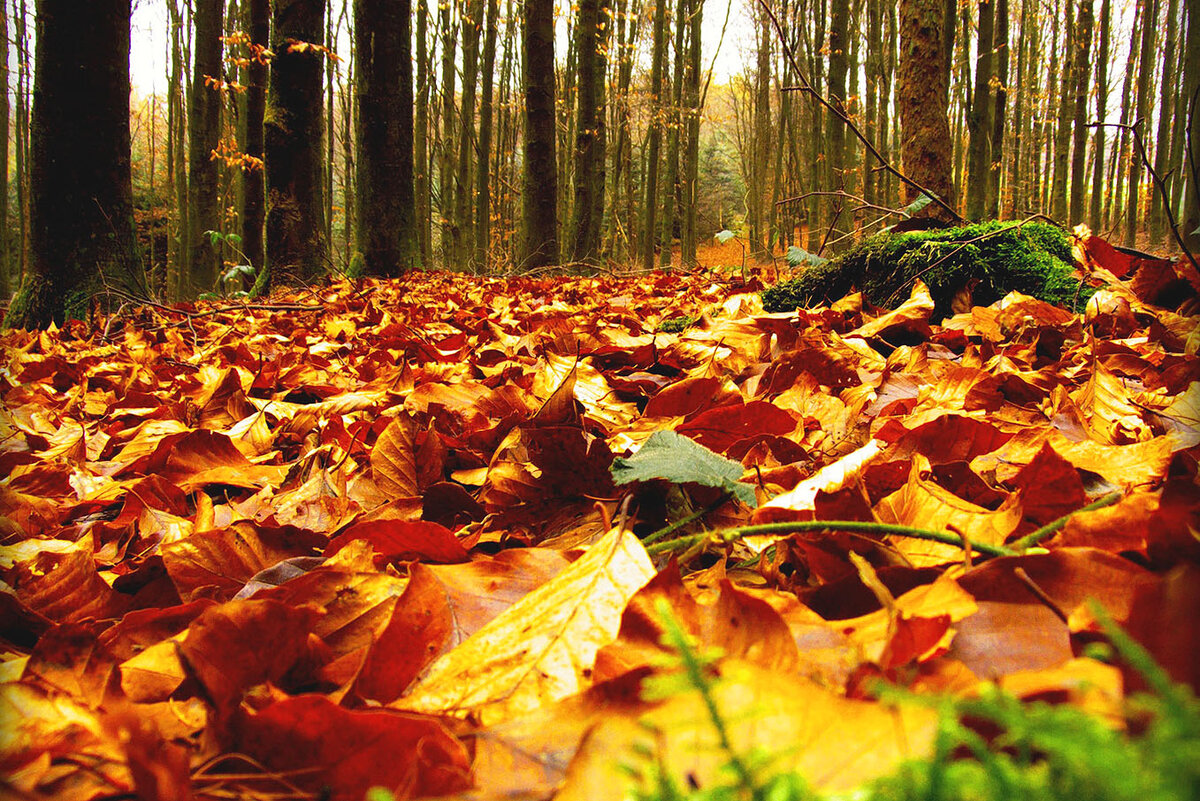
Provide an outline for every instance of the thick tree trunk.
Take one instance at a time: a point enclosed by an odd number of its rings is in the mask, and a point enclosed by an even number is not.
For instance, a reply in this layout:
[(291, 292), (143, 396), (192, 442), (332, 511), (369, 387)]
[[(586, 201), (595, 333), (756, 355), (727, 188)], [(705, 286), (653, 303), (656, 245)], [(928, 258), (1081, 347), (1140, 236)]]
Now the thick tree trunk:
[[(1089, 207), (1089, 224), (1093, 231), (1099, 232), (1103, 226), (1102, 211), (1102, 201), (1105, 191), (1104, 175), (1106, 160), (1106, 128), (1100, 124), (1094, 130), (1094, 155), (1091, 192)], [(1099, 32), (1100, 40), (1096, 63), (1095, 77), (1097, 90), (1097, 120), (1105, 121), (1107, 113), (1108, 89), (1108, 77), (1107, 73), (1110, 43), (1111, 0), (1102, 0)]]
[(1089, 83), (1093, 20), (1093, 0), (1079, 0), (1079, 5), (1072, 63), (1072, 70), (1074, 82), (1074, 110), (1072, 120), (1073, 132), (1069, 214), (1068, 219), (1071, 226), (1083, 222), (1084, 192), (1086, 173), (1086, 142), (1088, 118), (1087, 106)]
[(524, 233), (519, 267), (524, 270), (556, 265), (559, 260), (557, 208), (557, 179), (555, 115), (555, 93), (553, 0), (525, 0), (523, 20), (523, 48), (525, 111), (524, 173), (523, 189)]
[(1065, 30), (1060, 87), (1057, 99), (1056, 125), (1052, 144), (1053, 178), (1049, 203), (1050, 215), (1060, 222), (1068, 223), (1068, 176), (1069, 154), (1073, 124), (1074, 88), (1074, 66), (1077, 39), (1073, 0), (1066, 0)]
[(220, 141), (222, 95), (214, 81), (222, 79), (222, 0), (197, 0), (194, 15), (195, 31), (192, 81), (188, 115), (189, 143), (188, 175), (189, 239), (190, 250), (185, 295), (194, 297), (201, 293), (215, 291), (221, 265), (221, 247), (210, 232), (220, 232), (221, 212), (218, 196), (218, 163), (212, 156)]
[[(898, 97), (902, 134), (902, 166), (906, 175), (940, 197), (953, 208), (955, 200), (951, 171), (952, 146), (947, 113), (947, 72), (944, 68), (944, 7), (941, 0), (901, 0), (899, 10), (900, 48)], [(923, 209), (923, 216), (941, 216), (945, 212), (932, 202)], [(909, 184), (906, 188), (906, 202), (913, 202), (919, 192)]]
[(358, 64), (356, 85), (357, 115), (357, 248), (363, 255), (367, 274), (396, 278), (418, 262), (413, 179), (413, 109), (410, 6), (408, 0), (355, 0), (354, 41)]
[(574, 145), (575, 170), (572, 261), (592, 265), (599, 263), (603, 218), (605, 183), (605, 120), (604, 87), (606, 78), (607, 22), (605, 3), (600, 0), (581, 0), (575, 33), (578, 67), (576, 139)]
[(967, 126), (969, 137), (969, 163), (965, 205), (968, 218), (975, 220), (982, 219), (987, 209), (987, 190), (991, 159), (992, 114), (994, 107), (991, 91), (993, 52), (994, 7), (993, 0), (980, 0), (978, 7), (978, 32), (976, 44), (974, 87), (971, 106), (967, 114)]
[[(137, 278), (130, 159), (129, 96), (130, 0), (96, 0), (82, 5), (75, 0), (39, 0), (37, 7), (36, 65), (30, 150), (32, 268), (10, 308), (5, 323), (12, 327), (35, 328), (86, 316), (92, 297), (109, 284), (128, 290), (145, 291)], [(84, 120), (88, 135), (78, 135)]]
[(265, 127), (265, 153), (268, 206), (266, 228), (268, 283), (313, 279), (324, 273), (328, 246), (324, 236), (322, 168), (324, 128), (322, 94), (324, 0), (274, 0), (273, 53)]

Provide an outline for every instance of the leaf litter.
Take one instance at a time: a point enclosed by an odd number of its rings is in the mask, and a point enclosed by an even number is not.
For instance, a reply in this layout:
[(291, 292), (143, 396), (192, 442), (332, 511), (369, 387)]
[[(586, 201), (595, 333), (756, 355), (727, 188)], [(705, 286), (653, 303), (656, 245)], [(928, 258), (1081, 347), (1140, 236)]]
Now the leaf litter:
[[(675, 678), (659, 608), (670, 613), (720, 676), (712, 692), (740, 752), (767, 751), (820, 789), (848, 790), (934, 748), (935, 714), (877, 699), (878, 678), (917, 693), (971, 697), (992, 681), (1023, 698), (1051, 698), (1113, 716), (1132, 677), (1089, 656), (1088, 645), (1103, 637), (1090, 598), (1144, 642), (1177, 680), (1197, 681), (1191, 651), (1198, 596), (1180, 577), (1200, 558), (1198, 311), (1194, 298), (1164, 309), (1156, 275), (1116, 279), (1100, 245), (1084, 249), (1091, 271), (1108, 279), (1079, 316), (1019, 294), (930, 323), (934, 305), (920, 282), (894, 311), (875, 311), (855, 294), (826, 307), (766, 314), (755, 288), (679, 273), (636, 277), (484, 279), (438, 273), (330, 285), (303, 299), (314, 312), (206, 308), (204, 314), (154, 312), (42, 332), (4, 331), (0, 448), (0, 775), (12, 798), (360, 798), (375, 785), (399, 797), (618, 797), (631, 792), (629, 759), (652, 748), (661, 770), (704, 786), (724, 765), (699, 695)], [(671, 334), (660, 323), (680, 316), (697, 322)]]

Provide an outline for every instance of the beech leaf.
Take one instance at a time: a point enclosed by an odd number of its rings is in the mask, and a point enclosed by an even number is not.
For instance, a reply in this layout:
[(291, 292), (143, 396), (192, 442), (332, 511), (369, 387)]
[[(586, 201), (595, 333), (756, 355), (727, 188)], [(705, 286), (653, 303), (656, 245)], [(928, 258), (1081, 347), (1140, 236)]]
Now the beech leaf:
[(689, 438), (673, 431), (658, 431), (651, 435), (633, 456), (614, 459), (610, 469), (615, 483), (622, 485), (638, 481), (665, 480), (676, 484), (693, 483), (721, 489), (733, 495), (746, 506), (755, 507), (756, 501), (753, 487), (738, 480), (744, 472), (741, 464), (718, 454)]

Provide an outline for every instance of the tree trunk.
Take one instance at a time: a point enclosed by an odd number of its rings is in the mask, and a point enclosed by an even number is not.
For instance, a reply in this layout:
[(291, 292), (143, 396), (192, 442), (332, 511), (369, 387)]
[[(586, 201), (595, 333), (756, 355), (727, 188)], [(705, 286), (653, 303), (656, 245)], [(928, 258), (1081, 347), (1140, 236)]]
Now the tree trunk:
[(269, 0), (247, 0), (248, 25), (251, 42), (251, 52), (246, 95), (245, 141), (242, 148), (246, 155), (257, 160), (257, 167), (252, 163), (244, 175), (242, 249), (256, 270), (262, 269), (265, 260), (264, 253), (265, 191), (262, 164), (264, 145), (264, 123), (267, 82), (267, 61), (263, 51), (269, 47), (270, 35), (270, 15)]
[(994, 6), (992, 0), (980, 0), (978, 7), (978, 31), (973, 95), (970, 109), (967, 116), (967, 126), (970, 139), (966, 213), (971, 220), (982, 220), (987, 208), (987, 193), (991, 160), (992, 115), (994, 104), (991, 93), (993, 50)]
[(413, 167), (413, 108), (410, 22), (411, 16), (409, 0), (354, 0), (354, 41), (358, 64), (355, 88), (357, 104), (357, 250), (363, 254), (365, 270), (369, 275), (396, 277), (416, 265), (418, 257), (414, 208)]
[(455, 266), (461, 269), (469, 268), (474, 247), (474, 237), (471, 217), (475, 209), (474, 198), (474, 184), (471, 178), (472, 157), (476, 144), (475, 110), (479, 73), (479, 56), (480, 32), (483, 24), (484, 0), (467, 0), (467, 15), (463, 21), (463, 69), (462, 90), (459, 103), (459, 125), (458, 160), (455, 184), (455, 200), (452, 230), (453, 249)]
[[(1108, 94), (1108, 77), (1107, 73), (1110, 43), (1111, 0), (1102, 0), (1100, 26), (1099, 30), (1100, 40), (1096, 63), (1097, 113), (1096, 119), (1102, 121), (1106, 119)], [(1089, 224), (1093, 231), (1099, 232), (1103, 226), (1102, 213), (1102, 199), (1104, 195), (1104, 174), (1106, 159), (1106, 128), (1099, 124), (1094, 130), (1094, 156), (1091, 194), (1089, 206)]]
[(663, 108), (662, 95), (663, 76), (666, 54), (666, 5), (669, 0), (656, 0), (653, 28), (653, 47), (650, 83), (651, 117), (646, 150), (646, 161), (642, 235), (642, 265), (647, 272), (654, 269), (657, 238), (656, 217), (658, 202), (658, 175), (661, 145)]
[(660, 239), (662, 246), (660, 253), (660, 266), (668, 268), (672, 262), (674, 238), (677, 220), (680, 141), (684, 50), (687, 16), (687, 0), (677, 0), (675, 7), (674, 61), (672, 75), (671, 103), (667, 117), (668, 121), (666, 170), (663, 196), (663, 216)]
[(1186, 0), (1187, 25), (1186, 46), (1184, 65), (1188, 127), (1185, 139), (1185, 157), (1181, 166), (1185, 176), (1184, 207), (1182, 217), (1181, 232), (1189, 249), (1194, 253), (1200, 253), (1200, 98), (1200, 0)]
[[(1133, 121), (1142, 125), (1139, 132), (1145, 142), (1147, 138), (1151, 70), (1155, 40), (1158, 4), (1157, 0), (1145, 0), (1138, 60), (1138, 75), (1136, 83), (1136, 115)], [(1131, 151), (1124, 237), (1125, 246), (1134, 247), (1141, 220), (1140, 194), (1142, 188), (1143, 164), (1135, 146)]]
[(1000, 218), (1001, 179), (1004, 163), (1003, 159), (1010, 58), (1009, 43), (1009, 0), (997, 0), (995, 12), (994, 41), (997, 84), (992, 124), (991, 153), (987, 194), (987, 205), (986, 216), (993, 218)]
[(1064, 68), (1061, 72), (1061, 79), (1058, 97), (1055, 132), (1053, 140), (1053, 178), (1049, 208), (1051, 216), (1063, 223), (1068, 223), (1068, 168), (1073, 118), (1072, 114), (1075, 90), (1074, 70), (1077, 36), (1073, 0), (1066, 0), (1066, 11), (1063, 56)]
[(9, 82), (8, 60), (9, 56), (8, 29), (8, 16), (6, 3), (0, 2), (0, 86), (5, 87), (4, 100), (0, 107), (0, 298), (7, 299), (10, 295), (13, 284), (10, 254), (10, 240), (8, 232), (8, 204), (9, 132), (10, 108), (7, 89)]
[[(947, 112), (947, 73), (944, 67), (944, 8), (941, 0), (901, 0), (899, 11), (900, 52), (898, 97), (901, 129), (903, 133), (902, 160), (904, 174), (937, 195), (952, 208), (955, 201), (951, 172), (952, 147)], [(932, 202), (922, 210), (921, 216), (943, 217), (945, 211)], [(909, 184), (906, 188), (906, 201), (910, 203), (918, 198), (918, 191)]]
[[(129, 96), (130, 0), (96, 0), (82, 5), (75, 0), (39, 0), (37, 4), (36, 64), (30, 150), (32, 268), (10, 308), (5, 323), (12, 327), (35, 328), (87, 315), (92, 297), (108, 286), (145, 292), (137, 277), (130, 160)], [(86, 120), (87, 136), (79, 136), (79, 126)]]
[(555, 132), (554, 0), (525, 0), (523, 19), (523, 48), (525, 111), (524, 171), (523, 192), (524, 231), (520, 269), (532, 269), (556, 265), (559, 260), (557, 232), (557, 173)]
[(1086, 175), (1086, 142), (1088, 118), (1087, 107), (1092, 39), (1092, 30), (1094, 22), (1092, 0), (1079, 0), (1079, 4), (1072, 69), (1074, 82), (1073, 134), (1070, 190), (1069, 221), (1072, 226), (1083, 221), (1085, 179)]
[[(847, 33), (849, 10), (849, 0), (832, 0), (829, 34), (828, 98), (837, 113), (827, 114), (825, 134), (828, 169), (827, 187), (832, 190), (846, 189), (845, 163), (846, 147), (846, 132), (845, 123), (840, 115), (846, 115), (846, 83), (848, 63), (847, 54)], [(834, 250), (843, 250), (846, 244), (840, 235), (844, 228), (832, 234)], [(840, 200), (834, 203), (836, 209), (840, 210), (844, 204)], [(845, 225), (844, 217), (837, 217), (836, 224)]]
[[(1112, 160), (1112, 167), (1108, 211), (1105, 216), (1111, 226), (1116, 229), (1119, 214), (1119, 205), (1124, 199), (1124, 182), (1129, 170), (1131, 140), (1127, 128), (1121, 128), (1117, 150)], [(1138, 33), (1142, 15), (1141, 11), (1145, 0), (1139, 0), (1134, 18), (1132, 34), (1129, 39), (1125, 73), (1121, 96), (1120, 124), (1124, 126), (1130, 123), (1135, 104), (1134, 97), (1138, 47)]]
[(442, 121), (441, 140), (438, 158), (438, 203), (441, 232), (441, 263), (443, 267), (449, 266), (453, 258), (453, 233), (452, 226), (454, 210), (455, 188), (453, 172), (453, 159), (455, 152), (455, 136), (456, 114), (455, 89), (456, 83), (455, 54), (457, 46), (457, 0), (439, 0), (439, 19), (441, 46), (442, 100)]
[(476, 204), (474, 226), (474, 238), (472, 264), (476, 270), (486, 268), (490, 250), (491, 228), (491, 207), (490, 156), (493, 134), (493, 87), (499, 11), (498, 0), (487, 0), (481, 75), (480, 110), (476, 152)]
[(681, 240), (681, 264), (685, 269), (697, 265), (697, 208), (698, 198), (700, 117), (701, 113), (700, 80), (702, 68), (701, 41), (703, 0), (690, 0), (690, 20), (689, 49), (684, 79), (687, 115), (686, 132), (687, 136), (683, 160), (683, 180), (682, 203), (684, 212), (683, 229)]
[(270, 76), (265, 124), (265, 154), (268, 207), (266, 223), (267, 265), (266, 283), (274, 284), (296, 279), (304, 281), (323, 275), (327, 257), (327, 243), (324, 238), (322, 169), (324, 132), (322, 94), (324, 0), (276, 0), (274, 6), (273, 44), (274, 57)]
[[(1169, 111), (1173, 100), (1182, 85), (1178, 82), (1178, 73), (1175, 68), (1176, 58), (1176, 38), (1179, 9), (1179, 0), (1169, 0), (1167, 8), (1166, 28), (1161, 65), (1161, 82), (1158, 109), (1157, 132), (1154, 139), (1154, 169), (1168, 186), (1178, 179), (1177, 171), (1169, 174), (1170, 169), (1168, 160), (1170, 149), (1171, 115)], [(1156, 190), (1152, 190), (1149, 217), (1151, 243), (1163, 243), (1167, 232), (1167, 221), (1162, 195)], [(1148, 122), (1142, 136), (1149, 142), (1150, 132)]]
[(418, 259), (422, 267), (429, 268), (432, 262), (429, 143), (429, 122), (430, 78), (428, 43), (428, 9), (426, 0), (419, 0), (416, 12), (416, 73), (417, 95), (414, 110), (414, 203)]
[(605, 115), (604, 90), (606, 77), (607, 23), (606, 4), (600, 0), (580, 0), (577, 26), (575, 31), (578, 67), (576, 139), (574, 149), (575, 171), (572, 261), (593, 266), (599, 263), (602, 232), (605, 184)]
[(221, 209), (218, 200), (218, 162), (212, 156), (220, 141), (222, 94), (214, 82), (222, 79), (222, 0), (197, 0), (193, 16), (195, 28), (193, 67), (188, 119), (189, 138), (188, 181), (189, 253), (186, 296), (194, 297), (201, 293), (215, 291), (220, 270), (221, 247), (210, 232), (220, 232)]

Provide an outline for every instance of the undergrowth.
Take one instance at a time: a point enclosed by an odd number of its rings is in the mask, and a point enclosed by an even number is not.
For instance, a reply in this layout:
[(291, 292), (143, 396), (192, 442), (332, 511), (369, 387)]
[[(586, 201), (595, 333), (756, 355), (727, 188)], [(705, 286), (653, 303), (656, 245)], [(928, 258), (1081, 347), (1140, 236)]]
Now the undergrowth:
[(986, 683), (976, 699), (925, 698), (891, 688), (880, 691), (886, 701), (937, 704), (942, 714), (931, 758), (906, 762), (892, 774), (846, 794), (824, 795), (816, 792), (795, 772), (770, 770), (771, 760), (760, 754), (740, 754), (728, 743), (725, 720), (713, 700), (715, 655), (699, 653), (667, 609), (664, 642), (674, 651), (681, 691), (696, 690), (704, 700), (726, 759), (724, 780), (709, 787), (685, 789), (648, 754), (641, 755), (645, 766), (628, 768), (638, 785), (635, 797), (641, 801), (997, 801), (1183, 801), (1200, 797), (1200, 705), (1189, 688), (1173, 684), (1145, 650), (1100, 614), (1117, 654), (1145, 677), (1153, 692), (1133, 697), (1128, 704), (1131, 735), (1076, 707), (1038, 702), (1024, 702)]
[(1060, 306), (1081, 310), (1094, 290), (1083, 287), (1074, 275), (1069, 239), (1063, 230), (1047, 223), (1004, 223), (992, 221), (960, 227), (898, 234), (882, 233), (867, 239), (852, 250), (828, 262), (810, 267), (799, 277), (764, 290), (762, 297), (766, 311), (785, 311), (834, 301), (858, 288), (873, 305), (892, 309), (907, 298), (915, 280), (926, 283), (935, 302), (935, 320), (949, 315), (954, 294), (970, 285), (973, 305), (987, 306), (1014, 290)]

